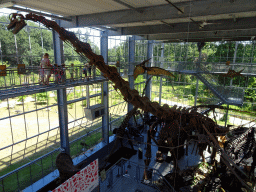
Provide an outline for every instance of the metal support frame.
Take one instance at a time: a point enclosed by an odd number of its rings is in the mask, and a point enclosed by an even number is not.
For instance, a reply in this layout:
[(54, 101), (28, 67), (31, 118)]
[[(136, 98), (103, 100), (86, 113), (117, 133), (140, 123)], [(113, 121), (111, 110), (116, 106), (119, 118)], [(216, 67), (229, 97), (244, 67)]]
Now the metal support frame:
[[(141, 22), (154, 21), (158, 20), (163, 21), (170, 19), (190, 19), (190, 11), (192, 14), (192, 18), (199, 17), (206, 17), (207, 21), (211, 19), (214, 16), (225, 14), (225, 15), (232, 14), (241, 14), (246, 12), (255, 11), (255, 1), (249, 0), (224, 1), (222, 0), (210, 0), (206, 1), (194, 1), (190, 8), (190, 1), (182, 1), (174, 4), (180, 8), (184, 7), (184, 13), (182, 14), (174, 7), (165, 3), (159, 5), (143, 7), (141, 10), (144, 11), (143, 14), (132, 9), (125, 9), (119, 10), (100, 13), (91, 14), (87, 14), (71, 17), (73, 22), (62, 21), (62, 27), (67, 27), (69, 28), (74, 27), (97, 26), (105, 26), (117, 24), (126, 24), (140, 21)], [(198, 24), (194, 23), (190, 24), (194, 24), (198, 30)], [(174, 28), (168, 26), (170, 31)], [(122, 2), (130, 2), (122, 0)], [(186, 26), (183, 30), (187, 30)], [(248, 22), (243, 23), (248, 25)], [(122, 30), (120, 26), (120, 31)], [(239, 22), (239, 19), (236, 20)], [(229, 25), (226, 26), (229, 27)]]
[[(64, 153), (70, 154), (69, 138), (68, 133), (68, 120), (67, 105), (66, 88), (62, 88), (64, 89), (59, 89), (57, 90), (58, 110), (59, 117), (60, 137), (61, 147)], [(56, 62), (59, 66), (60, 65), (65, 62), (64, 61), (63, 47), (63, 43), (60, 39), (58, 33), (53, 30), (52, 32), (53, 34), (53, 40), (54, 52), (55, 64)], [(60, 21), (56, 21), (57, 23)]]
[[(240, 43), (236, 42), (235, 46), (235, 50), (233, 60), (232, 70), (234, 70), (234, 65), (236, 61), (237, 53), (238, 44)], [(230, 85), (231, 86), (232, 86), (233, 78), (231, 78)]]
[[(109, 144), (109, 112), (108, 99), (109, 101), (108, 94), (108, 82), (103, 82), (102, 86), (103, 94), (103, 99), (102, 97), (103, 104), (105, 108), (105, 113), (102, 117), (102, 134), (103, 142), (107, 144)], [(108, 63), (108, 35), (107, 31), (103, 31), (101, 32), (100, 45), (101, 55), (102, 55), (106, 64)]]
[[(233, 60), (232, 70), (234, 70), (234, 65), (236, 61), (237, 53), (238, 44), (240, 43), (236, 42), (235, 46), (235, 50)], [(228, 119), (229, 105), (227, 105), (226, 115), (225, 122), (225, 128), (227, 125)], [(230, 85), (231, 88), (233, 82), (233, 78), (231, 78)]]
[[(146, 65), (146, 67), (151, 67), (151, 64), (153, 60), (153, 48), (154, 42), (155, 41), (151, 40), (146, 43), (148, 43), (147, 48), (147, 59), (151, 58), (151, 59)], [(152, 81), (150, 80), (149, 79), (151, 75), (146, 74), (146, 79), (148, 82), (148, 84), (145, 91), (145, 96), (149, 98), (150, 101), (151, 99), (151, 95), (152, 85)], [(145, 112), (144, 115), (146, 119), (149, 118), (149, 113), (147, 112)]]
[(196, 75), (197, 80), (196, 85), (196, 90), (194, 100), (195, 98), (194, 106), (198, 105), (197, 104), (197, 100), (198, 90), (199, 81), (197, 76)]
[(225, 127), (226, 127), (228, 119), (228, 117), (229, 105), (227, 105), (226, 115), (225, 122)]
[[(162, 76), (160, 76), (160, 80), (159, 91), (159, 104), (161, 107), (161, 103), (162, 91)], [(162, 43), (161, 46), (161, 58), (165, 57), (164, 56), (164, 43)], [(162, 64), (163, 66), (163, 62), (161, 62), (160, 65), (161, 68), (163, 68)]]
[(0, 48), (1, 60), (1, 65), (3, 65), (3, 58), (1, 45), (1, 40), (0, 42)]
[[(135, 36), (131, 36), (133, 37), (129, 37), (129, 41), (128, 56), (128, 61), (129, 65), (128, 66), (128, 77), (129, 85), (131, 89), (134, 89), (134, 78), (133, 73), (134, 69), (135, 55)], [(128, 111), (127, 113), (131, 111), (133, 109), (133, 105), (130, 103), (128, 103)], [(128, 123), (128, 126), (132, 126), (133, 124), (133, 118), (131, 118)]]
[[(153, 60), (153, 46), (154, 42), (155, 41), (152, 40), (148, 41), (147, 52), (147, 59), (151, 58), (150, 63), (149, 61), (147, 65), (146, 63), (146, 67), (151, 67), (151, 63)], [(148, 100), (151, 100), (151, 94), (152, 82), (151, 79), (148, 83), (148, 86), (146, 87), (145, 96), (146, 96), (150, 99)], [(147, 74), (146, 77), (147, 82), (148, 80), (150, 77), (151, 76)]]
[(90, 98), (89, 85), (86, 85), (86, 108), (89, 108), (90, 106)]
[[(204, 45), (204, 43), (198, 42), (197, 47), (198, 45), (199, 56), (198, 61), (196, 65), (196, 70), (199, 71), (200, 69), (201, 57), (202, 49)], [(195, 95), (195, 101), (194, 105), (195, 107), (197, 103), (198, 89), (199, 80), (197, 76), (196, 90)]]

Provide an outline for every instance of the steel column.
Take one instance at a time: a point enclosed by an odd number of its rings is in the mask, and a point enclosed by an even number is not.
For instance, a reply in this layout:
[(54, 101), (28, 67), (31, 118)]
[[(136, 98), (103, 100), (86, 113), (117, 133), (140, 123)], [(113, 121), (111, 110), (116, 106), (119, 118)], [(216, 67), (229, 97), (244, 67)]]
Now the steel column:
[[(236, 42), (235, 46), (235, 50), (233, 60), (232, 70), (234, 70), (234, 65), (236, 61), (237, 54), (238, 42)], [(233, 78), (231, 78), (230, 85), (231, 86), (232, 86)], [(224, 86), (225, 86), (225, 85), (224, 84)]]
[(0, 48), (1, 60), (1, 65), (3, 65), (3, 60), (2, 53), (1, 44), (1, 40), (0, 43)]
[[(146, 65), (146, 67), (151, 67), (151, 64), (153, 60), (153, 46), (154, 42), (155, 41), (151, 40), (149, 42), (148, 40), (147, 51), (147, 59), (148, 59), (152, 58), (151, 59)], [(150, 101), (151, 99), (151, 94), (152, 86), (152, 82), (153, 81), (149, 80), (151, 76), (151, 75), (146, 74), (146, 79), (148, 83), (148, 84), (145, 90), (145, 96), (149, 98)], [(146, 112), (144, 114), (145, 119), (148, 119), (149, 118), (149, 114), (150, 113)]]
[[(109, 109), (108, 104), (109, 100), (108, 95), (108, 82), (103, 82), (102, 88), (103, 90), (103, 104), (105, 108), (105, 113), (102, 118), (102, 134), (103, 142), (107, 144), (109, 144)], [(108, 63), (108, 34), (106, 31), (102, 31), (101, 33), (100, 46), (101, 54), (103, 57), (106, 64)]]
[[(162, 91), (162, 76), (160, 76), (160, 80), (159, 91), (159, 104), (161, 107), (161, 103)], [(161, 58), (165, 57), (164, 56), (164, 43), (162, 43), (161, 46)], [(163, 61), (161, 61), (160, 66), (160, 68), (163, 68)]]
[[(199, 71), (200, 69), (201, 57), (202, 49), (204, 45), (204, 43), (198, 42), (197, 46), (198, 46), (199, 55), (198, 62), (196, 64), (196, 70)], [(197, 76), (196, 78), (197, 78), (196, 88), (195, 97), (195, 101), (194, 106), (196, 106), (197, 102), (198, 88), (199, 81)]]
[[(237, 53), (238, 44), (240, 43), (236, 42), (235, 46), (235, 50), (233, 60), (232, 70), (234, 70), (234, 65), (236, 61)], [(226, 127), (228, 120), (229, 105), (227, 105), (226, 115), (225, 122), (225, 127)], [(231, 77), (230, 86), (232, 86), (233, 79)]]
[(195, 97), (193, 98), (195, 99), (194, 106), (198, 105), (197, 104), (197, 99), (198, 91), (198, 87), (199, 81), (197, 76), (196, 75), (197, 80), (196, 85)]
[[(134, 89), (134, 78), (133, 73), (134, 69), (135, 55), (135, 36), (131, 36), (133, 37), (129, 37), (129, 41), (128, 54), (128, 77), (129, 85), (131, 89)], [(128, 112), (132, 110), (133, 109), (133, 105), (130, 103), (128, 103)], [(132, 117), (129, 121), (128, 125), (130, 126), (133, 125), (133, 121)]]
[[(67, 103), (66, 88), (62, 88), (64, 89), (58, 89), (57, 91), (58, 109), (59, 119), (60, 135), (61, 147), (64, 152), (68, 154), (70, 154), (69, 138), (68, 133), (68, 122)], [(63, 48), (63, 44), (62, 40), (60, 40), (58, 33), (53, 30), (52, 32), (53, 34), (53, 39), (54, 55), (55, 63), (59, 65), (60, 65), (65, 62), (64, 61)], [(59, 21), (55, 21), (58, 23), (59, 23)]]
[[(53, 38), (54, 54), (55, 62), (56, 64), (61, 65), (63, 62), (64, 64), (64, 59), (63, 46), (63, 42), (64, 41), (60, 40), (58, 33), (53, 30), (52, 29), (53, 34)], [(56, 23), (58, 24), (61, 22), (58, 20), (56, 20)]]
[(90, 106), (90, 98), (89, 85), (86, 85), (86, 108), (89, 108)]
[(229, 105), (227, 105), (226, 115), (225, 122), (225, 128), (227, 125), (228, 117)]
[[(154, 42), (155, 41), (152, 40), (148, 41), (147, 52), (147, 59), (151, 58), (151, 59), (148, 63), (147, 65), (146, 63), (146, 67), (151, 67), (151, 63), (153, 60), (153, 46)], [(148, 86), (146, 87), (145, 96), (146, 96), (150, 99), (148, 100), (151, 100), (151, 92), (152, 84), (151, 79), (148, 83)], [(147, 73), (146, 78), (148, 82), (148, 78), (149, 79), (151, 75), (148, 75)]]
[(19, 64), (19, 60), (18, 49), (17, 43), (16, 34), (14, 36), (15, 44), (16, 54), (16, 58), (17, 64)]

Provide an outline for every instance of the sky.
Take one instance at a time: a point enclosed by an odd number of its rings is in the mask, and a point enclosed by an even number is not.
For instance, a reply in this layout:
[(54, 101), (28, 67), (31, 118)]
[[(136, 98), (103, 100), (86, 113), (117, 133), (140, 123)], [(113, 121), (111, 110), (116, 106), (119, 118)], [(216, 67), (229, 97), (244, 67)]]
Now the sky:
[[(93, 36), (88, 37), (91, 39), (89, 40), (95, 43), (100, 49), (100, 30), (98, 30), (90, 28), (73, 28), (68, 30), (75, 32), (78, 30), (82, 31), (82, 33), (88, 33)], [(112, 37), (114, 36), (110, 37), (109, 38), (108, 46), (110, 50), (112, 48), (115, 46), (118, 46), (120, 43), (121, 42), (125, 40), (127, 38), (124, 36), (120, 36)], [(0, 16), (5, 15), (7, 15), (11, 13), (17, 12), (17, 10), (15, 10), (7, 8), (1, 8), (0, 11)], [(26, 12), (18, 12), (24, 15), (28, 13)], [(51, 18), (47, 17), (45, 18), (49, 19)], [(46, 13), (45, 11), (44, 13)]]

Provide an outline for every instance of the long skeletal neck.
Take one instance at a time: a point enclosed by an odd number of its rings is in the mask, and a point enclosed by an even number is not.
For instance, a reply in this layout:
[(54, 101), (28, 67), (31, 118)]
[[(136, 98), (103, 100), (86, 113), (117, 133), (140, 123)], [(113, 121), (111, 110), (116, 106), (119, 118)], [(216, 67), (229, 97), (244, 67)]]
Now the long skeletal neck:
[(48, 28), (55, 30), (59, 35), (60, 39), (67, 43), (72, 45), (75, 49), (75, 50), (79, 55), (87, 57), (90, 60), (89, 65), (95, 65), (103, 74), (103, 75), (113, 82), (115, 89), (119, 89), (123, 96), (125, 100), (132, 104), (136, 107), (141, 109), (146, 112), (149, 112), (156, 116), (161, 117), (165, 114), (170, 113), (170, 110), (163, 109), (157, 102), (152, 102), (146, 97), (141, 97), (137, 90), (133, 89), (133, 90), (129, 87), (129, 83), (123, 79), (117, 71), (116, 67), (112, 67), (105, 64), (104, 59), (101, 55), (98, 55), (92, 52), (90, 45), (87, 43), (82, 42), (76, 37), (74, 33), (70, 32), (59, 26), (56, 22), (45, 19), (43, 16), (39, 16), (31, 13), (25, 16), (24, 20), (31, 20), (35, 22), (39, 22), (43, 24)]

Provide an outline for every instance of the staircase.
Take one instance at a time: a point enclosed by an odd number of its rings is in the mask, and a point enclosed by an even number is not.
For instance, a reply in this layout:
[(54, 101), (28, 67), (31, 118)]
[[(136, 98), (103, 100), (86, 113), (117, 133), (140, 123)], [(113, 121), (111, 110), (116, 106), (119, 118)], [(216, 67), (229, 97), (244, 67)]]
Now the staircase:
[(217, 82), (213, 79), (211, 74), (206, 74), (208, 77), (200, 73), (196, 73), (195, 76), (196, 76), (219, 98), (222, 102), (222, 103), (230, 105), (242, 106), (243, 104), (244, 90), (233, 86), (225, 86), (217, 85)]
[[(224, 86), (219, 84), (218, 81), (213, 74), (217, 71), (219, 75), (220, 74), (219, 72), (214, 65), (210, 66), (211, 69), (207, 69), (204, 65), (200, 65), (200, 68), (197, 67), (195, 63), (189, 63), (181, 62), (176, 66), (175, 67), (175, 71), (176, 71), (180, 73), (184, 73), (191, 74), (197, 76), (199, 80), (203, 82), (212, 92), (219, 100), (222, 104), (241, 106), (243, 105), (244, 95), (244, 89), (238, 87), (232, 86)], [(228, 70), (227, 66), (226, 68), (225, 66), (225, 70)], [(223, 72), (221, 73), (227, 73), (225, 72), (221, 71)]]

